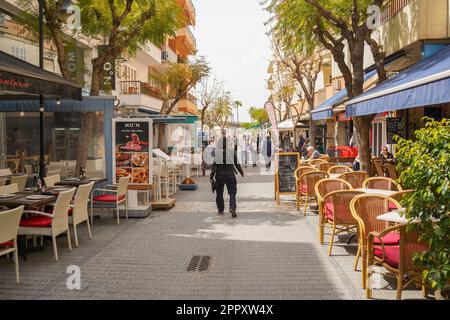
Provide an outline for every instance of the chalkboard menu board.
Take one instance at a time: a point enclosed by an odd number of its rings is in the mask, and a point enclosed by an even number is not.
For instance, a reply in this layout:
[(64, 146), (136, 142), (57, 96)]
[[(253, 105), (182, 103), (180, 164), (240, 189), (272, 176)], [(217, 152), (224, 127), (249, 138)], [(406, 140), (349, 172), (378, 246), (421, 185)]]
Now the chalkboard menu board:
[(403, 120), (401, 117), (393, 117), (389, 118), (386, 118), (387, 138), (387, 144), (395, 144), (394, 137), (396, 136), (403, 137), (404, 133), (404, 129)]
[(298, 167), (300, 163), (300, 158), (299, 153), (278, 153), (278, 160), (276, 168), (277, 170), (276, 175), (276, 187), (277, 199), (279, 199), (279, 194), (296, 194), (296, 185), (295, 172)]

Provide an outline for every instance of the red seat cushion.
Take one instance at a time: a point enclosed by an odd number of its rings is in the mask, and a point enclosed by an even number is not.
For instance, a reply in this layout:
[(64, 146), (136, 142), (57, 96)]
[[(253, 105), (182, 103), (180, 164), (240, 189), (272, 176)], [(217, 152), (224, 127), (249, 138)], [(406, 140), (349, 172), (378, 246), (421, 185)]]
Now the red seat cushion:
[[(398, 245), (400, 240), (400, 235), (399, 233), (391, 232), (390, 233), (386, 235), (383, 237), (382, 238), (384, 245)], [(381, 245), (381, 242), (379, 238), (375, 236), (374, 240), (374, 244), (377, 245)]]
[(388, 207), (390, 211), (398, 210), (398, 208), (393, 202), (389, 202)]
[(300, 184), (299, 182), (298, 187), (298, 191), (301, 193), (306, 193), (307, 191), (306, 185)]
[(334, 219), (334, 204), (331, 202), (326, 202), (325, 205), (325, 215), (328, 220), (333, 221)]
[(13, 247), (14, 245), (13, 241), (7, 241), (9, 242), (0, 243), (0, 247)]
[(50, 227), (52, 223), (52, 219), (48, 217), (38, 215), (28, 218), (22, 219), (20, 223), (21, 228), (22, 227), (34, 227), (39, 228)]
[[(384, 249), (385, 253), (384, 262), (388, 264), (390, 266), (394, 268), (398, 268), (399, 264), (399, 260), (400, 246), (385, 246)], [(374, 246), (374, 255), (379, 258), (383, 260), (383, 251), (382, 246)]]
[[(103, 202), (116, 202), (117, 200), (117, 195), (113, 194), (103, 194), (105, 195), (100, 195), (93, 198), (94, 201)], [(118, 201), (122, 200), (126, 197), (123, 195), (118, 197)]]

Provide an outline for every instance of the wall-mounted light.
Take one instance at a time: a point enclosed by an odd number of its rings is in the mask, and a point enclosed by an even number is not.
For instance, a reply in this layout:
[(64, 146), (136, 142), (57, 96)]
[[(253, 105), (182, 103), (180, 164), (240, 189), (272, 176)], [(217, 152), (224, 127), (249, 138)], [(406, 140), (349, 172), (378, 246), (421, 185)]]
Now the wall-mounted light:
[(44, 107), (40, 107), (39, 111), (42, 112), (44, 112)]
[(19, 113), (20, 117), (24, 117), (25, 116), (25, 112), (21, 109)]
[(56, 100), (56, 105), (59, 105), (57, 106), (61, 105), (61, 102), (59, 96)]

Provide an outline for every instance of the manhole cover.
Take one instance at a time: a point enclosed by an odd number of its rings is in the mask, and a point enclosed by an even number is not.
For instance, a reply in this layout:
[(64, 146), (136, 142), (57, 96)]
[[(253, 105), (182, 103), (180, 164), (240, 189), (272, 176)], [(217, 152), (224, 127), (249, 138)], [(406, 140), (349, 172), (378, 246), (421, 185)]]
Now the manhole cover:
[(205, 256), (195, 255), (197, 256), (192, 256), (192, 257), (188, 265), (187, 270), (189, 272), (193, 272), (197, 271), (202, 272), (206, 271), (209, 269), (211, 260), (211, 256)]

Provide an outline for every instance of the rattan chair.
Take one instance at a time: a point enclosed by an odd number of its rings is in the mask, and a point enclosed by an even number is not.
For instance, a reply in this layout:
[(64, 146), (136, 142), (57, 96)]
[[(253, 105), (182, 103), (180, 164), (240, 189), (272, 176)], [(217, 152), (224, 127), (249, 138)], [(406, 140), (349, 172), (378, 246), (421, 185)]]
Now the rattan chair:
[(386, 176), (385, 175), (385, 166), (380, 162), (382, 161), (375, 161), (373, 162), (377, 176), (382, 177)]
[(330, 156), (326, 154), (322, 154), (324, 155), (321, 155), (320, 159), (324, 160), (328, 162), (330, 161)]
[(328, 224), (332, 225), (332, 232), (329, 246), (328, 255), (331, 256), (335, 235), (344, 232), (356, 232), (357, 223), (350, 210), (350, 203), (354, 197), (363, 193), (359, 191), (351, 190), (341, 190), (337, 191), (334, 191), (326, 195), (323, 200), (325, 215), (324, 225)]
[(14, 184), (11, 184), (3, 186), (0, 187), (0, 194), (13, 194), (19, 192), (19, 188), (17, 183), (12, 183)]
[(387, 173), (388, 177), (397, 180), (399, 178), (396, 170), (396, 166), (395, 165), (390, 163), (387, 163), (383, 166), (385, 166)]
[(335, 164), (327, 170), (328, 174), (341, 174), (351, 172), (353, 172), (353, 170), (347, 166), (341, 165), (335, 165)]
[(67, 233), (67, 238), (69, 251), (72, 250), (69, 226), (68, 223), (68, 216), (69, 206), (76, 189), (75, 187), (67, 191), (60, 192), (54, 206), (53, 214), (46, 213), (38, 211), (23, 211), (26, 213), (35, 215), (24, 219), (20, 222), (19, 235), (33, 235), (51, 236), (52, 238), (55, 261), (58, 262), (59, 259), (58, 254), (56, 238), (59, 234)]
[(317, 182), (315, 186), (315, 191), (319, 206), (319, 234), (320, 244), (324, 244), (324, 229), (326, 221), (325, 208), (323, 201), (324, 197), (328, 194), (335, 191), (344, 190), (351, 190), (352, 186), (347, 182), (343, 180), (339, 179), (333, 179), (329, 178), (327, 179), (323, 179)]
[(2, 186), (6, 185), (6, 184), (8, 181), (8, 179), (4, 178), (0, 178), (0, 186)]
[(102, 192), (102, 195), (93, 196), (91, 203), (91, 225), (93, 222), (93, 207), (94, 203), (102, 203), (102, 212), (105, 204), (114, 205), (116, 212), (117, 224), (120, 224), (120, 220), (119, 205), (124, 204), (125, 208), (126, 220), (128, 220), (128, 203), (127, 196), (128, 186), (132, 176), (130, 176), (120, 178), (118, 184), (110, 187), (112, 189), (94, 189), (92, 193), (98, 192)]
[[(386, 222), (377, 219), (377, 217), (390, 211), (390, 207), (393, 205), (398, 208), (402, 207), (396, 200), (386, 196), (369, 194), (363, 194), (355, 197), (350, 204), (350, 208), (352, 215), (356, 220), (358, 224), (358, 251), (356, 256), (354, 269), (357, 270), (359, 260), (360, 256), (362, 260), (362, 286), (364, 290), (366, 288), (367, 260), (367, 237), (370, 232), (382, 232), (386, 227)], [(395, 233), (388, 234), (382, 238), (376, 240), (377, 244), (390, 245), (398, 245), (399, 241), (399, 235)]]
[(308, 161), (309, 164), (313, 166), (324, 163), (327, 163), (327, 161), (322, 159), (315, 159)]
[[(326, 172), (318, 171), (310, 171), (312, 172), (307, 172), (300, 176), (298, 180), (302, 187), (299, 194), (305, 198), (304, 205), (304, 214), (306, 217), (306, 211), (308, 203), (308, 198), (312, 198), (317, 199), (315, 191), (315, 186), (318, 181), (329, 177)], [(297, 211), (299, 211), (299, 198), (297, 195)]]
[(394, 180), (390, 178), (384, 177), (371, 177), (373, 178), (369, 178), (364, 181), (362, 187), (365, 188), (372, 189), (387, 190), (398, 191), (402, 191), (402, 187)]
[(89, 219), (88, 208), (89, 198), (95, 182), (91, 182), (91, 183), (79, 186), (74, 199), (71, 212), (69, 215), (69, 224), (73, 225), (74, 236), (75, 242), (75, 246), (78, 247), (78, 242), (77, 225), (86, 221), (89, 238), (92, 239), (92, 236)]
[(17, 183), (19, 191), (23, 191), (26, 187), (26, 184), (28, 179), (28, 175), (26, 173), (25, 175), (21, 175), (11, 176), (10, 184), (12, 184)]
[(0, 212), (0, 256), (8, 255), (13, 252), (14, 256), (16, 279), (17, 284), (20, 282), (19, 271), (19, 264), (17, 242), (17, 235), (18, 233), (20, 220), (24, 210), (24, 206), (21, 206), (14, 209), (6, 211)]
[(53, 174), (55, 175), (51, 175), (44, 177), (44, 183), (47, 188), (51, 188), (56, 186), (55, 185), (56, 183), (61, 181), (61, 178), (59, 174)]
[(312, 166), (308, 165), (304, 165), (302, 164), (295, 170), (294, 175), (296, 179), (297, 192), (296, 193), (296, 206), (298, 211), (299, 209), (300, 201), (300, 197), (304, 197), (304, 192), (306, 189), (306, 187), (300, 179), (300, 178), (304, 173), (318, 171)]
[(350, 183), (354, 189), (362, 188), (363, 183), (367, 178), (368, 180), (369, 176), (367, 172), (361, 171), (354, 171), (356, 172), (352, 172), (344, 173), (338, 177)]
[(321, 171), (328, 172), (328, 171), (330, 168), (335, 166), (337, 164), (330, 162), (325, 162), (327, 163), (322, 163), (314, 166), (317, 170)]
[[(422, 278), (422, 270), (415, 266), (413, 262), (414, 255), (427, 250), (428, 246), (423, 242), (419, 241), (419, 237), (418, 233), (410, 230), (406, 224), (391, 227), (381, 232), (371, 232), (368, 234), (367, 257), (367, 265), (368, 269), (367, 276), (367, 283), (369, 284), (366, 289), (366, 298), (372, 299), (371, 277), (372, 275), (373, 265), (381, 265), (390, 273), (386, 274), (397, 278), (397, 300), (401, 300), (402, 292), (405, 287), (414, 282), (421, 285), (423, 296), (427, 297), (427, 288)], [(399, 245), (393, 246), (388, 246), (376, 244), (376, 240), (393, 233), (399, 234)]]

